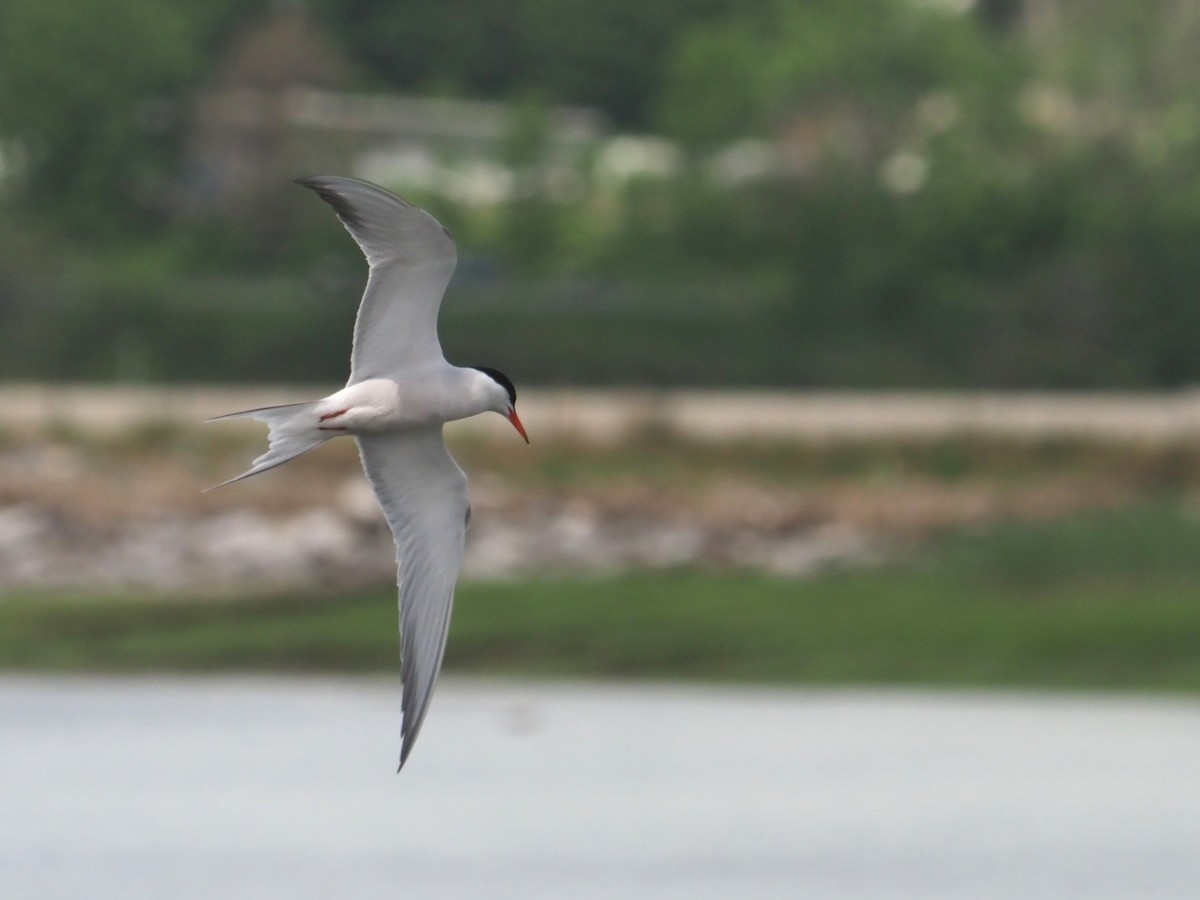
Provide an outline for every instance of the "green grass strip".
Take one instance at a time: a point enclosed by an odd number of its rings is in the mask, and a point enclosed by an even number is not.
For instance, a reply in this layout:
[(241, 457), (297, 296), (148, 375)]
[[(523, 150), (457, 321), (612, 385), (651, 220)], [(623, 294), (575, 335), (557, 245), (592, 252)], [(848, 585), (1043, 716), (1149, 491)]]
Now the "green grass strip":
[[(876, 683), (1200, 690), (1200, 524), (1174, 505), (1164, 504), (1045, 525), (1006, 526), (981, 535), (947, 538), (929, 557), (871, 570), (794, 581), (751, 574), (665, 573), (462, 585), (445, 665), (451, 671), (485, 674), (722, 680), (785, 683)], [(0, 667), (26, 670), (311, 671), (397, 671), (396, 609), (390, 589), (342, 596), (286, 596), (234, 601), (28, 598), (0, 603)]]

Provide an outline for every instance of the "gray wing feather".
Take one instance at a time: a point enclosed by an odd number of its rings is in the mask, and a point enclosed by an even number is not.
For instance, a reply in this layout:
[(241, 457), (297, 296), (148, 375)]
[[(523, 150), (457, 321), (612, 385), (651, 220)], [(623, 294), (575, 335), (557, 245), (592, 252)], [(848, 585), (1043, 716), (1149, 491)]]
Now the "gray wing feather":
[(362, 249), (371, 270), (355, 324), (349, 384), (387, 375), (442, 358), (437, 331), (437, 313), (457, 260), (455, 243), (449, 231), (427, 213), (376, 185), (342, 176), (316, 176), (297, 180), (331, 205), (344, 226)]
[(400, 767), (406, 761), (422, 725), (440, 668), (449, 628), (454, 592), (462, 561), (469, 508), (465, 475), (445, 448), (441, 425), (388, 434), (358, 436), (358, 441), (363, 467), (383, 510), (396, 543), (401, 637), (402, 715)]

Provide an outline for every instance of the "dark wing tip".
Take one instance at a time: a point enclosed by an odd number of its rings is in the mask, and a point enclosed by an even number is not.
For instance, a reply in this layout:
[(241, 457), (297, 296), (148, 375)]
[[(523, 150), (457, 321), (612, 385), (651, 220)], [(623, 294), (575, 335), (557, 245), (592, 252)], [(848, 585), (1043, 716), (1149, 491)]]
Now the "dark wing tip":
[(329, 183), (329, 179), (324, 176), (309, 176), (296, 179), (295, 182), (313, 191), (333, 208), (337, 215), (350, 227), (361, 227), (363, 222), (358, 212), (350, 202)]
[(407, 719), (402, 730), (401, 747), (399, 762), (397, 769), (397, 775), (402, 770), (408, 759), (415, 745), (417, 733), (420, 729), (421, 722), (417, 723), (415, 731), (410, 731), (407, 726)]
[[(362, 224), (362, 219), (353, 206), (336, 187), (337, 182), (351, 183), (367, 189), (408, 209), (419, 210), (416, 206), (396, 194), (370, 182), (346, 176), (306, 176), (294, 179), (295, 183), (312, 190), (333, 207), (336, 213), (350, 226), (358, 226)], [(436, 222), (446, 236), (453, 241), (453, 234), (444, 224)]]

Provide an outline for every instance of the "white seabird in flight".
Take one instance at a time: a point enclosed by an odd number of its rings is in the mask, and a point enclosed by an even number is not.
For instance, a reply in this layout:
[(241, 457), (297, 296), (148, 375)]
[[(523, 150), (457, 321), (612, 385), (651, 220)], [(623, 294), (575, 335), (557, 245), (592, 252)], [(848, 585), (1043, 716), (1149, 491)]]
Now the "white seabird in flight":
[(270, 448), (248, 470), (225, 484), (271, 469), (332, 438), (351, 434), (357, 441), (363, 467), (392, 532), (397, 552), (401, 646), (402, 708), (400, 768), (408, 758), (425, 717), (443, 657), (470, 512), (465, 475), (444, 446), (443, 423), (490, 411), (503, 415), (529, 443), (515, 408), (516, 392), (510, 378), (493, 368), (452, 366), (444, 359), (437, 333), (438, 308), (457, 260), (454, 238), (436, 219), (378, 186), (348, 177), (316, 176), (297, 180), (329, 203), (367, 258), (370, 273), (355, 323), (348, 386), (324, 399), (233, 413), (219, 418), (248, 417), (268, 423)]

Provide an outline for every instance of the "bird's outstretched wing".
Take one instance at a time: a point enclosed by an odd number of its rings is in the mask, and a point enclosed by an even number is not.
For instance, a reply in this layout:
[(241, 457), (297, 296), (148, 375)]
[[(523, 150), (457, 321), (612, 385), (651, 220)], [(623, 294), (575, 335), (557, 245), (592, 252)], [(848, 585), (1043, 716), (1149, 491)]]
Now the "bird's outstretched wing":
[(437, 334), (437, 319), (442, 297), (458, 258), (452, 234), (429, 214), (377, 186), (356, 179), (339, 176), (315, 176), (296, 180), (313, 191), (334, 208), (337, 216), (361, 248), (369, 265), (369, 276), (355, 324), (349, 385), (374, 377), (389, 377), (443, 358)]
[(403, 692), (400, 767), (405, 762), (419, 733), (442, 661), (450, 621), (454, 591), (463, 556), (469, 508), (465, 476), (444, 445), (441, 426), (436, 426), (375, 435), (360, 435), (357, 439), (363, 466), (393, 533), (397, 550)]

